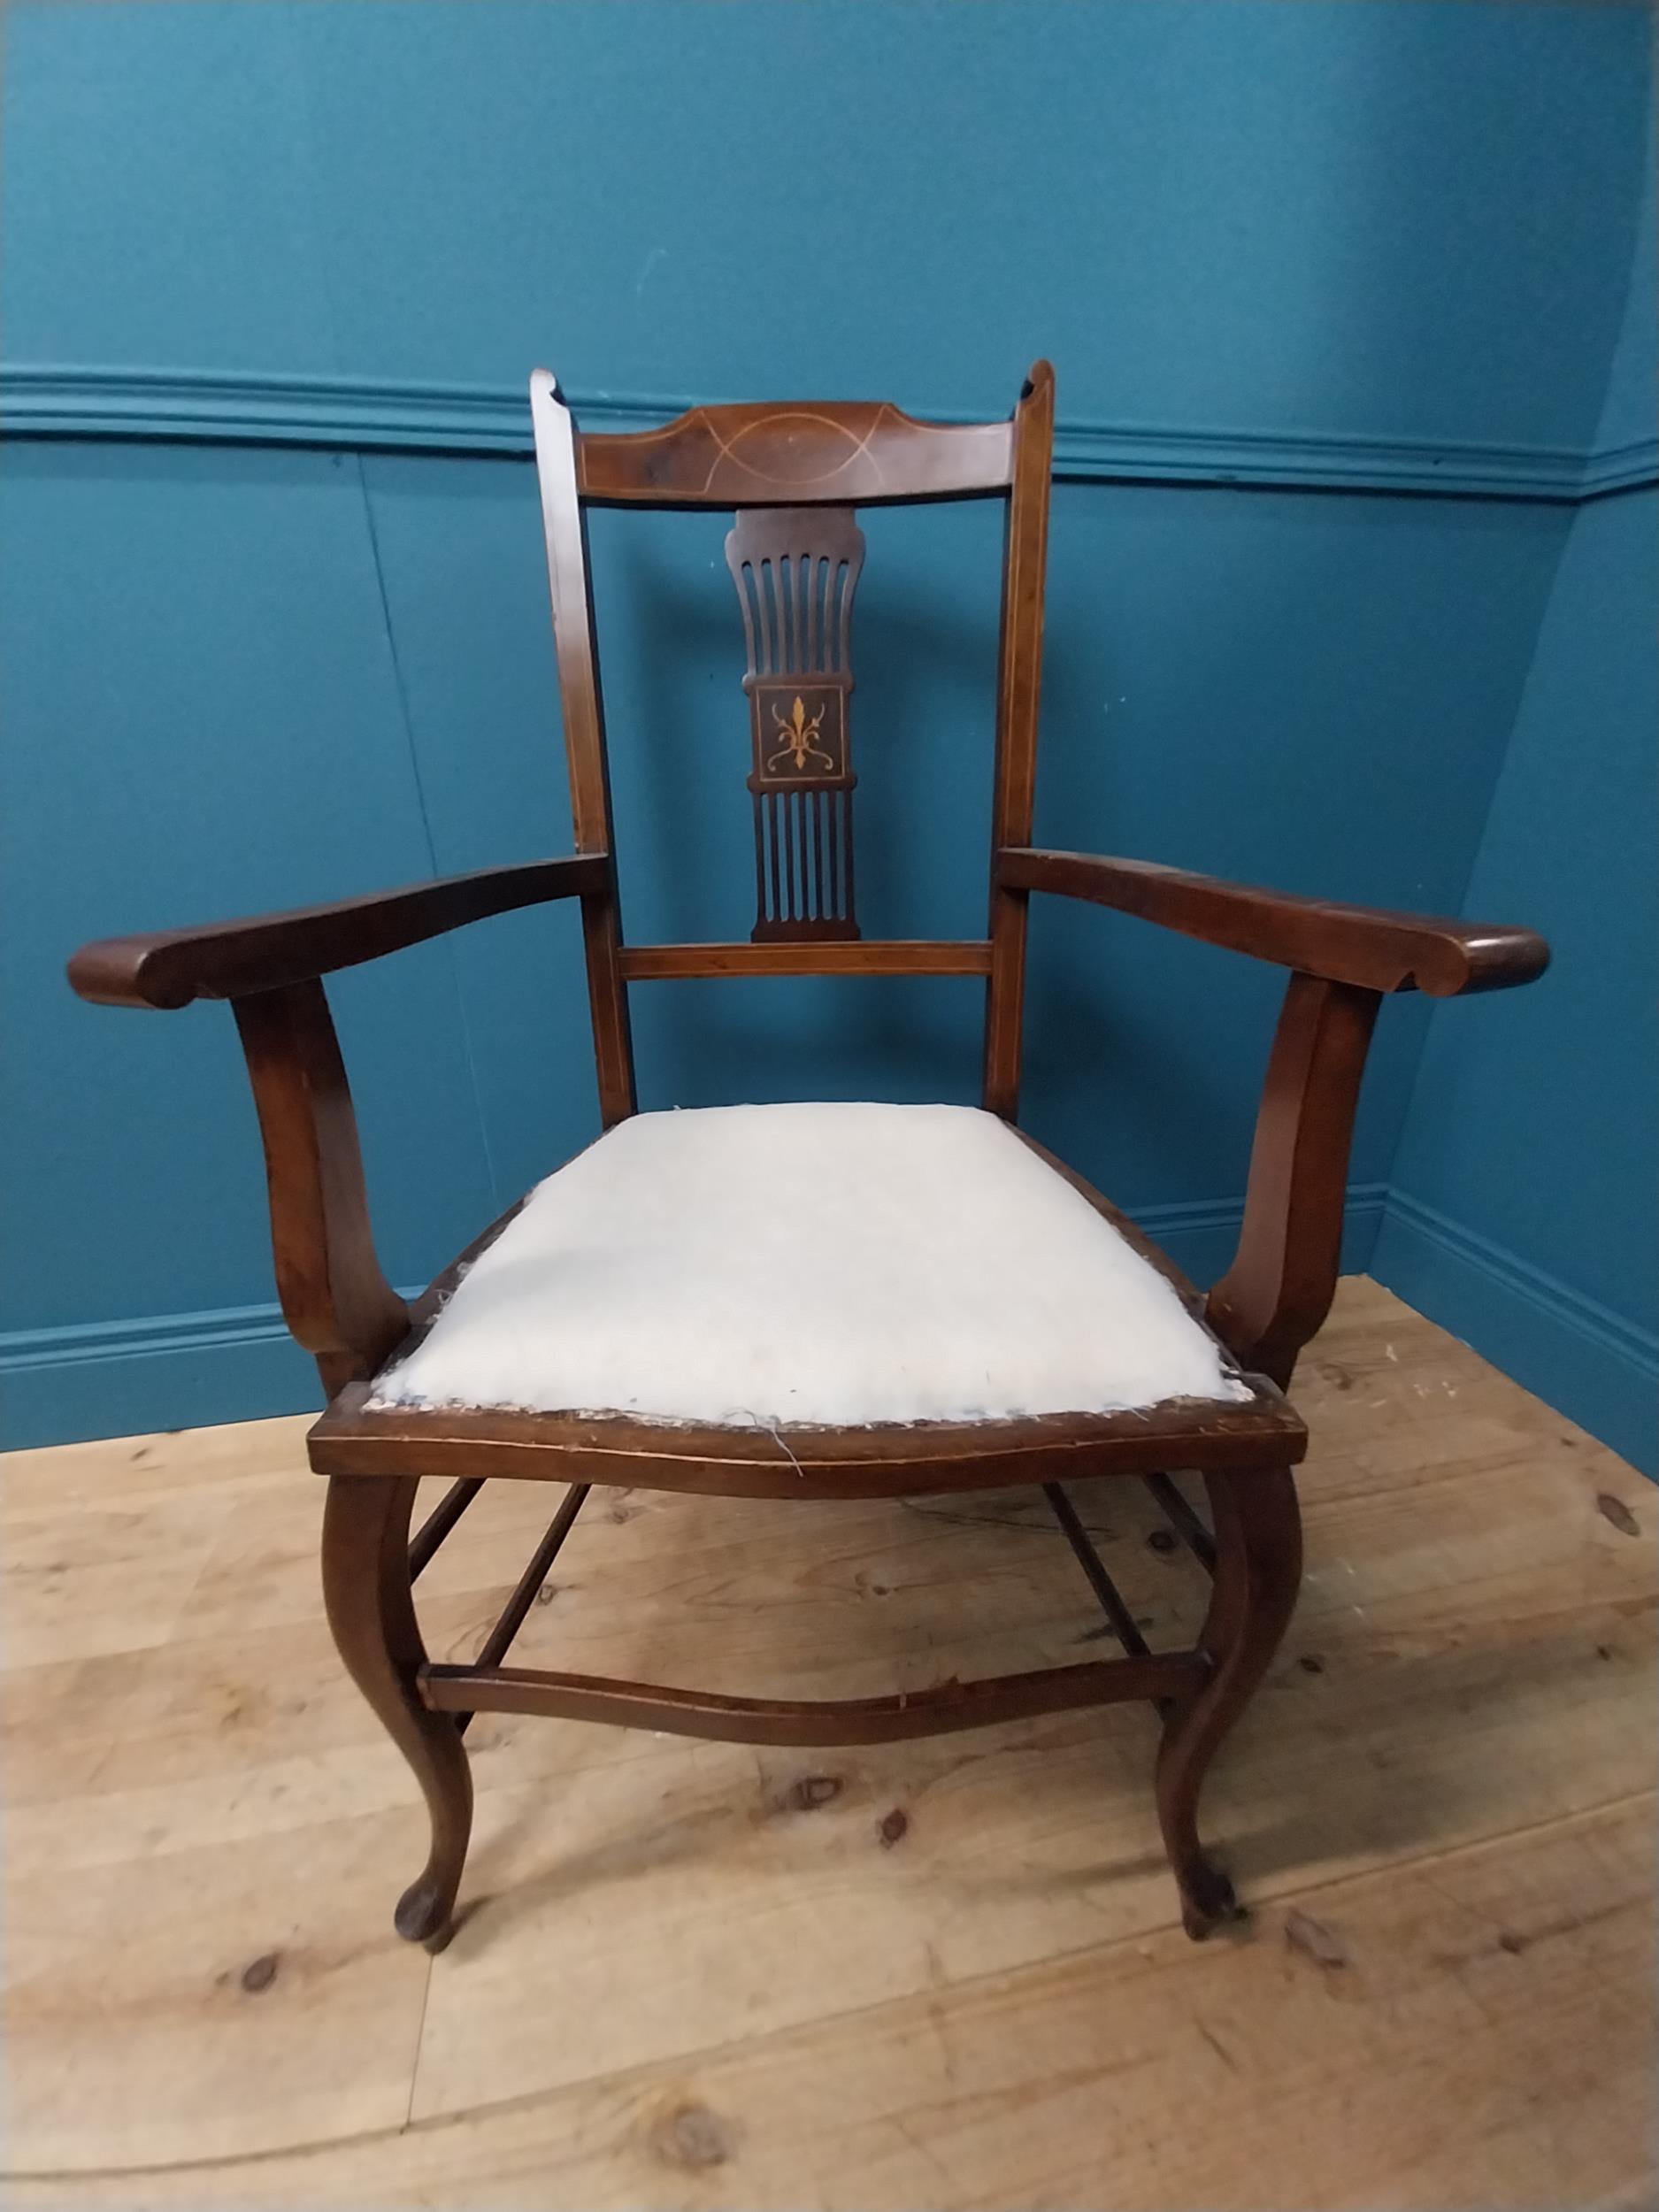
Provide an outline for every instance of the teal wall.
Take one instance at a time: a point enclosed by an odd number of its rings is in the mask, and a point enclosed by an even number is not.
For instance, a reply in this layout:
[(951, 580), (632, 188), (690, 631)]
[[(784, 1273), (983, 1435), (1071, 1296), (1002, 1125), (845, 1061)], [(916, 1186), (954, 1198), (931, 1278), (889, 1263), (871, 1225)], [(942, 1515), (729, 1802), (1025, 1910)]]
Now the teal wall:
[[(1533, 989), (1434, 1013), (1394, 1168), (1372, 1271), (1650, 1472), (1659, 1466), (1659, 1156), (1654, 1138), (1659, 1087), (1659, 877), (1653, 841), (1659, 801), (1659, 495), (1651, 487), (1594, 499), (1576, 512), (1540, 628), (1517, 720), (1471, 872), (1465, 903), (1471, 913), (1523, 912), (1551, 939), (1554, 964)], [(1614, 357), (1597, 448), (1613, 455), (1653, 438), (1659, 391), (1659, 270), (1651, 165), (1624, 324)]]
[[(1004, 413), (1033, 353), (1056, 360), (1061, 408), (1038, 834), (1343, 896), (1455, 910), (1466, 887), (1591, 483), (1652, 474), (1645, 426), (1605, 413), (1634, 250), (1645, 129), (1644, 20), (1632, 9), (1207, 0), (1090, 4), (130, 4), (9, 10), (0, 140), (0, 1001), (5, 1024), (0, 1369), (12, 1442), (235, 1417), (311, 1402), (311, 1378), (273, 1317), (254, 1121), (224, 1010), (154, 1018), (81, 1006), (60, 965), (82, 936), (323, 897), (567, 847), (569, 833), (523, 378), (546, 361), (595, 423), (649, 421), (692, 399), (824, 391), (888, 395), (918, 413)], [(337, 981), (387, 1268), (411, 1286), (596, 1126), (584, 1002), (571, 916), (512, 916)], [(1231, 1246), (1278, 979), (1105, 915), (1054, 909), (1034, 924), (1027, 1118), (1207, 1276)], [(860, 898), (868, 928), (956, 933), (982, 926), (998, 518), (969, 507), (872, 517), (859, 622)], [(743, 933), (749, 918), (739, 644), (717, 518), (600, 517), (595, 542), (629, 934)], [(634, 995), (644, 1103), (794, 1095), (973, 1096), (979, 1007), (972, 982), (642, 986)], [(1368, 1258), (1417, 1078), (1427, 1010), (1386, 1010), (1356, 1148), (1349, 1260)]]

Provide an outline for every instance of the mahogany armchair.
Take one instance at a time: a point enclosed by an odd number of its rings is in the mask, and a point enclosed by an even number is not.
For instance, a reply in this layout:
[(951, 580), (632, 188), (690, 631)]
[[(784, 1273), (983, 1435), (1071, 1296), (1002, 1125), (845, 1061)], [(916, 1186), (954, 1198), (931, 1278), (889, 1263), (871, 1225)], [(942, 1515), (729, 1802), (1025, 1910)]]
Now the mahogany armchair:
[[(924, 425), (882, 403), (701, 407), (655, 432), (581, 437), (545, 371), (531, 382), (576, 853), (265, 918), (87, 945), (69, 965), (74, 989), (100, 1003), (163, 1009), (227, 998), (235, 1011), (264, 1136), (278, 1286), (288, 1326), (319, 1366), (327, 1408), (309, 1435), (311, 1464), (328, 1479), (321, 1561), (328, 1617), (344, 1663), (420, 1781), (431, 1817), (429, 1858), (396, 1910), (398, 1931), (434, 1947), (447, 1939), (472, 1822), (465, 1724), (475, 1710), (543, 1714), (772, 1745), (879, 1741), (1118, 1700), (1152, 1700), (1163, 1714), (1156, 1801), (1187, 1931), (1197, 1937), (1240, 1909), (1195, 1828), (1202, 1775), (1272, 1659), (1296, 1600), (1302, 1548), (1293, 1470), (1308, 1440), (1283, 1391), (1333, 1294), (1353, 1110), (1381, 995), (1414, 987), (1440, 997), (1527, 982), (1548, 957), (1532, 933), (1295, 898), (1141, 863), (1031, 847), (1055, 381), (1039, 362), (1008, 422)], [(742, 1698), (510, 1666), (506, 1654), (592, 1484), (772, 1498), (852, 1499), (1040, 1484), (1124, 1647), (1118, 1657), (849, 1703)], [(488, 915), (560, 897), (580, 900), (603, 1135), (482, 1235), (411, 1309), (387, 1282), (374, 1255), (349, 1094), (321, 978)], [(1102, 1197), (1017, 1128), (1026, 913), (1033, 891), (1091, 901), (1285, 967), (1290, 975), (1261, 1103), (1237, 1255), (1205, 1298)], [(749, 942), (628, 946), (618, 909), (584, 512), (592, 503), (733, 510), (727, 550), (747, 642), (757, 916)], [(988, 929), (972, 941), (866, 941), (855, 918), (850, 621), (864, 554), (857, 505), (981, 495), (1006, 503)], [(984, 979), (983, 1108), (780, 1107), (637, 1115), (627, 1015), (633, 984), (706, 974), (933, 974)], [(487, 1479), (568, 1484), (545, 1536), (474, 1664), (434, 1664), (421, 1642), (411, 1587)], [(1213, 1578), (1208, 1615), (1191, 1648), (1151, 1651), (1085, 1534), (1063, 1484), (1081, 1476), (1142, 1479)], [(738, 1233), (758, 1213), (797, 1238), (815, 1188), (814, 1253), (830, 1286), (816, 1348), (765, 1349), (766, 1263)], [(627, 1256), (595, 1287), (580, 1257), (612, 1231)], [(416, 1488), (428, 1476), (452, 1486), (411, 1540)], [(1171, 1468), (1202, 1476), (1207, 1524), (1169, 1478)]]

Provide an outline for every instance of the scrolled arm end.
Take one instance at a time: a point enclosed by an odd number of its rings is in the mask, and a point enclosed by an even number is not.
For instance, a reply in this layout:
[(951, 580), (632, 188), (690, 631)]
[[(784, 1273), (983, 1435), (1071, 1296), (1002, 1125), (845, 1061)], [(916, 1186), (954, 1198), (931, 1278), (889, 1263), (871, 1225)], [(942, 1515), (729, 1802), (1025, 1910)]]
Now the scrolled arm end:
[(187, 1005), (198, 995), (186, 974), (169, 971), (165, 954), (171, 940), (165, 933), (98, 940), (81, 947), (68, 962), (66, 972), (70, 985), (78, 995), (92, 1003), (170, 1010)]
[(1425, 936), (1432, 932), (1440, 941), (1432, 949), (1426, 949), (1412, 979), (1419, 989), (1431, 995), (1451, 996), (1517, 987), (1536, 979), (1549, 965), (1550, 948), (1540, 934), (1517, 926), (1423, 920), (1416, 925)]

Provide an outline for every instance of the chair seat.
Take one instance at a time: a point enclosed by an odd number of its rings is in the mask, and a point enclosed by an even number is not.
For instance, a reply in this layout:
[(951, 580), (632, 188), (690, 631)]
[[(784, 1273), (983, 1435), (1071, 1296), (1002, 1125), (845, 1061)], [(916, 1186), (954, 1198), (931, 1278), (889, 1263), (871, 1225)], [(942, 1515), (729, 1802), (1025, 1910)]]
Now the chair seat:
[(878, 1104), (793, 1104), (649, 1113), (628, 1118), (542, 1183), (462, 1277), (418, 1347), (378, 1378), (367, 1409), (503, 1409), (763, 1429), (996, 1422), (1149, 1409), (1176, 1399), (1238, 1405), (1254, 1395), (1172, 1284), (1096, 1206), (1000, 1119), (975, 1109)]

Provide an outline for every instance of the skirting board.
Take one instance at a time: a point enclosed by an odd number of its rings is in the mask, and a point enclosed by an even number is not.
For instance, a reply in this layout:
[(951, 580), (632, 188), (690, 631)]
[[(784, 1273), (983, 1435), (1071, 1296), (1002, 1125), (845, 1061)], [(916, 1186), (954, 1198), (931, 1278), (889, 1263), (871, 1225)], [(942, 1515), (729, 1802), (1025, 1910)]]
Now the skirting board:
[(1388, 1191), (1368, 1271), (1374, 1279), (1651, 1477), (1659, 1474), (1659, 1339), (1511, 1252), (1397, 1189)]
[[(276, 1303), (0, 1333), (0, 1448), (20, 1448), (321, 1409), (314, 1367), (289, 1338)], [(1242, 1199), (1167, 1204), (1134, 1210), (1138, 1222), (1196, 1282), (1207, 1285), (1223, 1271), (1231, 1256), (1242, 1214)], [(1383, 1207), (1384, 1186), (1365, 1184), (1349, 1189), (1343, 1258), (1346, 1271), (1363, 1271)]]

